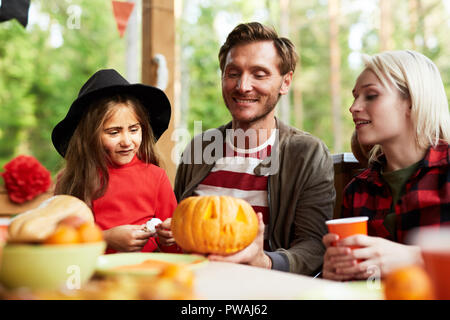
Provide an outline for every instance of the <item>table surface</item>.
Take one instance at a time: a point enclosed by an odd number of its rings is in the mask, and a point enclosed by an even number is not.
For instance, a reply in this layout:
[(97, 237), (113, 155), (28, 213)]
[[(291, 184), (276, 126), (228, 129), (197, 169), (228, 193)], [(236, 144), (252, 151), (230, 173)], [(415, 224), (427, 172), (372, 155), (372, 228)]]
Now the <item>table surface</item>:
[(230, 299), (241, 300), (277, 300), (281, 299), (285, 300), (298, 299), (326, 299), (339, 300), (348, 299), (352, 300), (361, 299), (369, 300), (374, 299), (382, 299), (382, 291), (380, 283), (375, 281), (361, 282), (349, 282), (345, 283), (313, 278), (305, 276), (284, 272), (259, 268), (250, 266), (230, 263), (209, 261), (209, 262), (195, 269), (196, 280), (195, 289), (196, 293), (200, 299), (226, 300)]

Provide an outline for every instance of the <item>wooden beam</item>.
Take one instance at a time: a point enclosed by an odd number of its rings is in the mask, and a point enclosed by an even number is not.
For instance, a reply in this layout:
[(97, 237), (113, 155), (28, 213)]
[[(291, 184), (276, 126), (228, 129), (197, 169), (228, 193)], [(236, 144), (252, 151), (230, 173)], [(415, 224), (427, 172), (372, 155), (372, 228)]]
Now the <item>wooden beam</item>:
[(333, 144), (333, 148), (335, 152), (341, 152), (343, 144), (341, 112), (341, 87), (340, 83), (341, 79), (340, 71), (341, 67), (341, 53), (339, 43), (340, 13), (340, 0), (329, 0), (328, 3), (329, 20), (330, 46), (330, 77), (331, 99), (333, 134), (334, 139)]
[(170, 101), (172, 106), (172, 115), (168, 130), (163, 135), (158, 141), (157, 146), (160, 153), (162, 162), (161, 165), (166, 171), (173, 186), (176, 170), (176, 164), (171, 158), (171, 154), (175, 144), (171, 139), (174, 128), (174, 120), (175, 112), (174, 105), (175, 101), (174, 97), (175, 53), (175, 25), (174, 0), (142, 0), (142, 82), (151, 85), (156, 86), (157, 82), (157, 70), (158, 66), (154, 59), (156, 54), (162, 54), (166, 61), (168, 76), (167, 86), (164, 90)]
[(392, 4), (391, 0), (380, 0), (380, 51), (387, 51), (393, 49), (392, 28)]
[[(289, 0), (279, 0), (280, 14), (280, 34), (281, 36), (289, 38)], [(290, 97), (292, 90), (286, 95), (281, 96), (279, 101), (278, 116), (284, 123), (289, 124), (291, 123), (290, 118), (291, 118), (290, 111)]]

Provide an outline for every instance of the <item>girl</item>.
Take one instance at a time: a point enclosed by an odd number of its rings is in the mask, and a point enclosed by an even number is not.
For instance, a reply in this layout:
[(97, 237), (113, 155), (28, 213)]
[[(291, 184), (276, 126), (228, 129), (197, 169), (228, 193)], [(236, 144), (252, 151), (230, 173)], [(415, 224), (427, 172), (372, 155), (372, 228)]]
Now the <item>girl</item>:
[[(344, 192), (342, 216), (369, 216), (368, 226), (369, 236), (353, 236), (338, 241), (338, 235), (328, 234), (322, 238), (327, 249), (324, 258), (323, 277), (335, 280), (366, 279), (373, 273), (385, 275), (393, 269), (404, 264), (422, 263), (420, 248), (406, 244), (410, 230), (429, 225), (441, 225), (450, 223), (450, 180), (449, 157), (450, 120), (447, 99), (439, 71), (431, 60), (419, 53), (407, 50), (386, 52), (370, 57), (365, 57), (365, 69), (360, 75), (353, 90), (354, 101), (350, 109), (354, 121), (359, 142), (363, 145), (374, 145), (369, 154), (369, 167), (351, 181)], [(357, 246), (362, 247), (352, 251), (348, 246)], [(337, 246), (330, 245), (337, 240)], [(357, 259), (365, 260), (357, 264)]]
[[(158, 243), (145, 228), (145, 223), (154, 217), (164, 220), (171, 217), (177, 203), (169, 181), (163, 169), (158, 167), (159, 162), (155, 148), (155, 142), (167, 128), (170, 118), (171, 109), (169, 101), (163, 92), (156, 88), (139, 84), (131, 84), (114, 70), (100, 70), (91, 77), (81, 89), (77, 99), (73, 103), (64, 119), (56, 125), (52, 133), (52, 141), (56, 149), (66, 159), (66, 164), (59, 176), (55, 194), (69, 194), (77, 197), (84, 201), (91, 207), (97, 224), (104, 230), (103, 234), (108, 246), (108, 252), (121, 251), (153, 251), (158, 248)], [(168, 251), (177, 251), (176, 246), (168, 247), (160, 245), (161, 249)]]

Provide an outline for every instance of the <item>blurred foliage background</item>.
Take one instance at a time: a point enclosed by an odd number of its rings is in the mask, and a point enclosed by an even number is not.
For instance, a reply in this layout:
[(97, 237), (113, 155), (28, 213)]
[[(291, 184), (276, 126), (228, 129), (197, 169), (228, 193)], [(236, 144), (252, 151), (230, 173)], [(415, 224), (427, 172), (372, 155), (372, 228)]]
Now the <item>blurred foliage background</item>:
[[(423, 53), (435, 61), (441, 72), (447, 92), (450, 92), (450, 0), (265, 0), (176, 0), (177, 42), (178, 62), (176, 68), (179, 87), (174, 103), (180, 112), (175, 126), (186, 128), (193, 134), (194, 121), (201, 121), (203, 130), (221, 125), (231, 119), (222, 100), (217, 53), (226, 36), (240, 22), (258, 21), (273, 26), (281, 35), (289, 37), (295, 44), (300, 57), (290, 94), (279, 110), (279, 117), (290, 124), (315, 135), (324, 140), (332, 153), (350, 151), (349, 141), (353, 128), (349, 108), (353, 99), (351, 93), (355, 80), (362, 68), (360, 57), (362, 53), (372, 54), (387, 49), (412, 49)], [(63, 118), (83, 83), (99, 68), (114, 68), (125, 75), (127, 38), (119, 38), (110, 0), (32, 0), (28, 27), (24, 29), (15, 19), (0, 24), (0, 167), (20, 153), (33, 155), (54, 173), (60, 168), (62, 160), (51, 144), (51, 131), (56, 123)], [(81, 9), (77, 22), (73, 20), (73, 8)]]
[(75, 99), (82, 84), (99, 68), (121, 65), (124, 46), (117, 33), (114, 18), (105, 12), (111, 11), (111, 3), (103, 0), (81, 0), (77, 2), (82, 9), (81, 22), (78, 29), (74, 21), (69, 21), (69, 1), (39, 1), (35, 0), (30, 3), (29, 22), (25, 30), (15, 19), (0, 24), (0, 166), (19, 154), (29, 154), (35, 156), (45, 166), (54, 173), (60, 168), (62, 159), (51, 144), (51, 130), (66, 114), (71, 103)]

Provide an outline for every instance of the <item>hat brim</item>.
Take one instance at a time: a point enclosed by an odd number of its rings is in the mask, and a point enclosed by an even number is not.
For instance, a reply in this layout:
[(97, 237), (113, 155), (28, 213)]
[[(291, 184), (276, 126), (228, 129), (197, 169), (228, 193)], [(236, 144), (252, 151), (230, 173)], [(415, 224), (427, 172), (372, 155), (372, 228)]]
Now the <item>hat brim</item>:
[(152, 128), (155, 139), (158, 140), (167, 129), (170, 121), (171, 113), (171, 106), (167, 97), (163, 91), (155, 87), (139, 84), (130, 84), (128, 85), (119, 85), (107, 87), (92, 91), (76, 99), (72, 104), (65, 118), (56, 125), (52, 132), (51, 138), (54, 146), (60, 155), (64, 157), (70, 140), (83, 115), (89, 106), (93, 101), (109, 95), (128, 93), (139, 99), (147, 112), (150, 124)]

